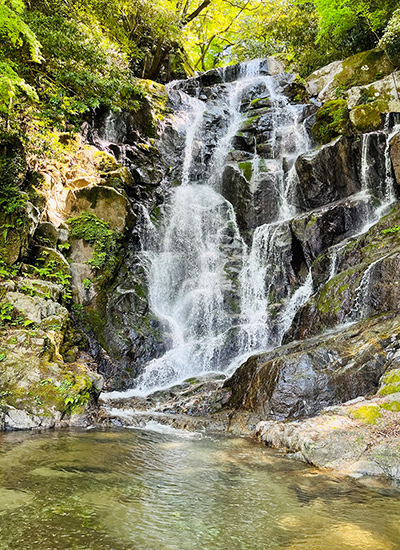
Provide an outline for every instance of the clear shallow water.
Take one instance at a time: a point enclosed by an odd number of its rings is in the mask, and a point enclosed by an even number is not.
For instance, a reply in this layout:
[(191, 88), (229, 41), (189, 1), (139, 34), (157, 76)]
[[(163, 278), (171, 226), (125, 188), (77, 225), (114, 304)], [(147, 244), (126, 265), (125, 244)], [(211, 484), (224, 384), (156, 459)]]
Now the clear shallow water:
[(280, 456), (262, 446), (240, 438), (201, 437), (134, 430), (91, 431), (32, 434), (8, 434), (0, 436), (0, 549), (15, 550), (69, 550), (73, 549), (120, 550), (393, 550), (400, 548), (400, 492), (393, 488), (366, 488), (355, 482), (325, 474)]

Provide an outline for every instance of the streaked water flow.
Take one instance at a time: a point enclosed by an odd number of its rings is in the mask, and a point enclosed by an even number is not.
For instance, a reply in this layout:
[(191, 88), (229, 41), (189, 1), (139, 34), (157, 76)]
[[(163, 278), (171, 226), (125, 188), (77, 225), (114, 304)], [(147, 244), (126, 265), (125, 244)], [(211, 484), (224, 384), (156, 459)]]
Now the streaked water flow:
[[(236, 357), (271, 344), (266, 320), (269, 301), (268, 289), (275, 281), (272, 266), (280, 263), (281, 246), (274, 239), (284, 228), (286, 221), (296, 212), (290, 199), (297, 180), (294, 168), (285, 173), (284, 166), (292, 165), (296, 156), (309, 147), (304, 127), (298, 122), (299, 108), (290, 104), (287, 98), (278, 91), (278, 82), (274, 77), (260, 75), (260, 62), (256, 60), (244, 66), (241, 77), (235, 82), (226, 85), (226, 90), (217, 101), (218, 113), (224, 113), (225, 127), (218, 139), (208, 166), (199, 165), (203, 160), (202, 149), (206, 140), (203, 127), (207, 127), (208, 107), (200, 99), (184, 97), (175, 122), (184, 129), (186, 142), (183, 156), (182, 185), (173, 190), (160, 231), (157, 245), (145, 243), (143, 255), (148, 268), (150, 305), (153, 311), (164, 324), (171, 346), (166, 355), (151, 362), (137, 381), (137, 393), (143, 393), (180, 381), (190, 376), (213, 370), (227, 370)], [(240, 234), (232, 206), (220, 194), (222, 175), (234, 136), (238, 133), (244, 118), (241, 108), (244, 96), (255, 87), (270, 99), (273, 118), (271, 139), (272, 157), (268, 162), (268, 171), (273, 174), (279, 205), (276, 222), (257, 229), (252, 244), (248, 250)], [(255, 144), (250, 185), (250, 192), (256, 192), (260, 175), (260, 163)], [(238, 306), (228, 304), (233, 293), (238, 295)], [(233, 269), (242, 273), (236, 278), (228, 275)], [(262, 256), (264, 250), (268, 250), (267, 258)], [(203, 179), (199, 182), (199, 173), (203, 173)]]
[[(238, 363), (256, 351), (269, 349), (278, 346), (300, 307), (308, 300), (314, 291), (310, 263), (303, 258), (294, 271), (291, 221), (298, 212), (296, 196), (298, 183), (295, 161), (298, 155), (309, 150), (310, 144), (303, 123), (305, 105), (292, 105), (279, 86), (279, 77), (260, 74), (260, 61), (256, 60), (243, 65), (239, 80), (222, 84), (213, 99), (202, 101), (200, 90), (193, 98), (171, 84), (170, 93), (175, 99), (174, 125), (185, 141), (182, 157), (181, 185), (172, 189), (159, 229), (146, 226), (149, 237), (143, 236), (143, 259), (148, 272), (149, 300), (152, 311), (163, 324), (168, 351), (162, 356), (150, 362), (136, 381), (136, 392), (141, 395), (180, 382), (189, 377), (212, 371), (231, 372)], [(252, 241), (245, 243), (232, 205), (223, 196), (223, 174), (234, 152), (233, 139), (245, 135), (250, 152), (238, 152), (247, 155), (251, 176), (247, 175), (249, 202), (256, 212), (259, 189), (265, 177), (272, 187), (270, 201), (275, 201), (270, 222), (252, 229)], [(380, 189), (375, 189), (368, 161), (373, 134), (362, 136), (360, 167), (360, 191), (351, 198), (359, 207), (359, 228), (354, 224), (354, 234), (364, 232), (377, 221), (395, 199), (394, 185), (388, 146), (385, 151), (387, 176)], [(258, 154), (257, 136), (246, 131), (260, 115), (264, 153)], [(261, 100), (269, 105), (268, 115), (256, 108), (254, 117), (249, 119), (242, 111)], [(333, 246), (331, 252), (330, 278), (336, 275), (339, 247)]]

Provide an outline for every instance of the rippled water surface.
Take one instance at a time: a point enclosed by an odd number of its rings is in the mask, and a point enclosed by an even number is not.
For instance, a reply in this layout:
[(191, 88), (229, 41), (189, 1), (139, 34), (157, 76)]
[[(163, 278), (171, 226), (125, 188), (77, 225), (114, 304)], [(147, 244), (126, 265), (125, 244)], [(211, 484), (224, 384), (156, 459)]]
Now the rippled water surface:
[(0, 436), (0, 549), (21, 550), (39, 549), (153, 550), (301, 550), (388, 550), (400, 548), (400, 494), (397, 488), (365, 487), (357, 482), (325, 474), (280, 456), (262, 446), (243, 439), (118, 429), (110, 431), (58, 432), (39, 434), (9, 434)]

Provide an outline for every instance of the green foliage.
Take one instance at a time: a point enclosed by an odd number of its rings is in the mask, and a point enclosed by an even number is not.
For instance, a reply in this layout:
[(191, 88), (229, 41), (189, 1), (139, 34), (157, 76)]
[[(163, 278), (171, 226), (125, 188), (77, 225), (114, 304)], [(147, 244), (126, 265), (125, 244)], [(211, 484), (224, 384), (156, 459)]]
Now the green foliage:
[(92, 397), (91, 392), (92, 385), (90, 381), (83, 377), (77, 377), (77, 380), (65, 379), (57, 389), (62, 396), (64, 401), (65, 413), (67, 414), (71, 414), (78, 408), (86, 406)]
[(0, 279), (6, 279), (4, 280), (10, 279), (16, 276), (17, 275), (19, 266), (15, 265), (11, 266), (9, 265), (0, 258)]
[(22, 315), (18, 315), (17, 311), (11, 303), (7, 302), (0, 302), (0, 328), (4, 328), (8, 326), (17, 327), (17, 326), (28, 327), (34, 325), (33, 321), (26, 319), (24, 319)]
[(17, 66), (14, 61), (15, 57), (19, 56), (27, 62), (41, 62), (40, 44), (31, 28), (27, 25), (23, 18), (25, 8), (23, 0), (2, 0), (0, 3), (0, 38), (3, 46), (0, 52), (0, 113), (7, 113), (12, 107), (15, 98), (21, 93), (25, 93), (31, 100), (36, 100), (37, 96), (33, 87), (26, 82), (18, 73)]
[(0, 3), (0, 35), (5, 41), (10, 43), (13, 48), (22, 48), (25, 44), (28, 49), (30, 57), (33, 61), (41, 62), (41, 46), (35, 35), (27, 24), (22, 20), (22, 15), (25, 10), (25, 5), (23, 0), (2, 0)]
[(25, 207), (27, 200), (27, 196), (22, 194), (19, 189), (24, 181), (26, 169), (26, 163), (24, 149), (23, 145), (18, 135), (10, 132), (11, 133), (0, 133), (0, 210), (3, 215), (7, 215), (21, 212)]
[(90, 289), (92, 285), (92, 281), (90, 279), (86, 278), (82, 281), (82, 283), (83, 287), (87, 290), (89, 290)]
[(71, 229), (71, 236), (78, 239), (82, 239), (94, 246), (93, 258), (87, 262), (95, 269), (100, 270), (107, 276), (111, 276), (118, 264), (118, 255), (120, 251), (119, 238), (119, 234), (109, 228), (109, 224), (99, 218), (94, 214), (86, 212), (82, 212), (79, 216), (68, 219), (68, 223)]
[(30, 85), (16, 73), (11, 64), (4, 61), (0, 61), (0, 111), (6, 112), (11, 108), (15, 98), (19, 93), (24, 93), (32, 100), (38, 100), (37, 94), (33, 87)]
[(115, 110), (125, 108), (136, 110), (139, 105), (137, 99), (140, 89), (134, 85), (126, 58), (114, 48), (97, 27), (90, 27), (77, 20), (54, 14), (46, 15), (40, 12), (31, 12), (28, 17), (30, 24), (35, 31), (43, 46), (43, 53), (46, 59), (46, 65), (35, 71), (38, 91), (43, 102), (42, 117), (51, 121), (56, 121), (61, 127), (66, 119), (70, 121), (79, 121), (84, 113), (101, 105)]
[(379, 45), (384, 48), (385, 48), (391, 58), (398, 58), (400, 54), (400, 8), (396, 9), (388, 23), (388, 24), (380, 41)]
[(36, 265), (31, 265), (29, 266), (35, 275), (40, 279), (48, 280), (63, 286), (63, 302), (68, 304), (72, 298), (71, 283), (71, 275), (66, 270), (63, 264), (55, 258), (50, 256), (50, 252), (44, 249), (36, 261)]
[(2, 302), (4, 303), (0, 303), (0, 326), (4, 326), (13, 322), (13, 312), (14, 308), (12, 304), (7, 302)]
[(398, 233), (400, 230), (400, 226), (397, 225), (383, 230), (380, 232), (385, 235), (386, 234), (391, 234)]
[(396, 0), (314, 0), (319, 16), (319, 26), (318, 41), (325, 36), (332, 36), (338, 38), (343, 38), (359, 24), (364, 31), (365, 35), (369, 35), (376, 40), (376, 36), (384, 30), (397, 4)]

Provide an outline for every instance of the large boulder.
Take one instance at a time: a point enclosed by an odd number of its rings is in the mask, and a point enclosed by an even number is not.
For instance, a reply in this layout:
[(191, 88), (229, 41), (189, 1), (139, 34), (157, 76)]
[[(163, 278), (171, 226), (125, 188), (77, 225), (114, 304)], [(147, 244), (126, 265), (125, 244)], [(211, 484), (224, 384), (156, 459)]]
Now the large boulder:
[(122, 233), (126, 230), (133, 227), (135, 219), (127, 199), (122, 193), (113, 188), (105, 186), (92, 186), (69, 192), (66, 200), (65, 213), (67, 217), (72, 217), (77, 216), (83, 212), (93, 213), (99, 218), (109, 223), (110, 228)]
[(307, 210), (319, 207), (358, 192), (361, 188), (358, 167), (361, 152), (359, 143), (342, 136), (334, 141), (314, 151), (299, 156), (295, 164), (300, 183), (297, 188), (297, 197), (299, 205), (302, 209)]
[(337, 95), (337, 89), (346, 90), (355, 86), (363, 86), (377, 81), (380, 77), (388, 75), (393, 71), (393, 65), (383, 49), (374, 49), (356, 54), (342, 61), (337, 61), (318, 70), (308, 77), (307, 82), (307, 91), (312, 95), (317, 97), (319, 101), (323, 102), (336, 99)]
[(2, 258), (7, 264), (11, 265), (21, 259), (26, 252), (29, 246), (30, 240), (34, 233), (39, 222), (40, 212), (31, 202), (26, 201), (23, 208), (10, 213), (4, 211), (0, 212), (0, 253)]
[(252, 356), (223, 385), (232, 392), (227, 406), (239, 411), (244, 411), (260, 419), (286, 420), (316, 415), (325, 407), (343, 402), (377, 390), (380, 378), (390, 366), (393, 352), (400, 349), (400, 317), (393, 313), (376, 317), (351, 326), (345, 330), (300, 342), (293, 342), (269, 352)]

